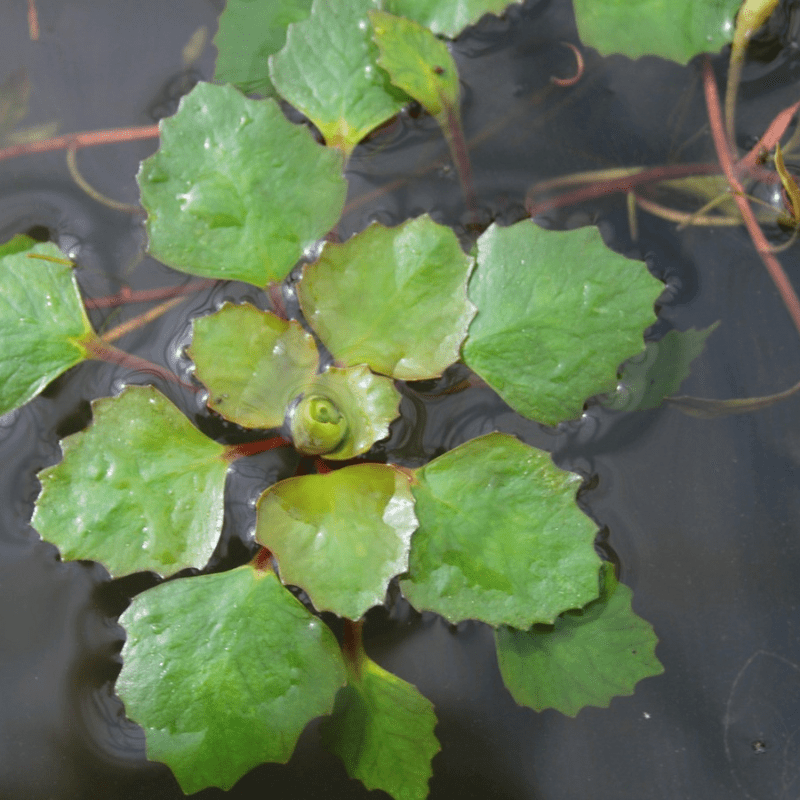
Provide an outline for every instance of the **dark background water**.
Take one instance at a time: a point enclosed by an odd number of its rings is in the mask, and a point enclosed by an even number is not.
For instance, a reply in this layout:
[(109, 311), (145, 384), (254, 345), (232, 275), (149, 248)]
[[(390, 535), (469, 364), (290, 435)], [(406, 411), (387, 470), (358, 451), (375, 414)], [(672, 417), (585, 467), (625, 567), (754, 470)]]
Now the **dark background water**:
[[(451, 627), (432, 614), (417, 615), (400, 600), (369, 615), (365, 646), (378, 662), (419, 687), (436, 705), (442, 751), (435, 759), (431, 798), (667, 800), (800, 797), (800, 648), (797, 629), (799, 400), (792, 399), (755, 414), (703, 421), (670, 409), (616, 414), (590, 404), (582, 420), (551, 434), (511, 413), (488, 389), (437, 395), (457, 374), (409, 395), (387, 448), (390, 455), (413, 463), (489, 430), (502, 429), (555, 452), (558, 461), (591, 479), (580, 501), (602, 529), (625, 582), (634, 589), (634, 609), (655, 626), (665, 674), (642, 682), (632, 697), (614, 699), (609, 709), (585, 709), (574, 719), (517, 707), (501, 683), (489, 628), (473, 622)], [(129, 594), (147, 586), (147, 578), (110, 582), (102, 566), (86, 562), (66, 562), (28, 526), (41, 468), (59, 459), (59, 439), (88, 423), (90, 399), (113, 394), (126, 382), (154, 382), (203, 428), (220, 437), (237, 435), (208, 419), (197, 398), (146, 374), (88, 362), (70, 371), (32, 403), (0, 420), (0, 799), (17, 800), (91, 798), (176, 798), (182, 795), (167, 768), (145, 762), (142, 731), (125, 720), (112, 688), (124, 633), (115, 621)], [(455, 49), (464, 84), (464, 117), (483, 222), (519, 219), (528, 187), (537, 180), (584, 169), (660, 163), (712, 155), (707, 131), (682, 147), (706, 123), (697, 63), (683, 67), (656, 59), (601, 58), (588, 50), (586, 76), (572, 89), (553, 88), (549, 76), (571, 74), (573, 59), (561, 40), (577, 41), (569, 2), (528, 3), (462, 37)], [(200, 26), (212, 37), (222, 2), (37, 1), (42, 39), (29, 41), (23, 0), (6, 0), (0, 34), (0, 80), (23, 66), (33, 86), (26, 125), (58, 120), (60, 133), (146, 124), (174, 110), (176, 100), (197, 78), (211, 79), (216, 50), (208, 44), (196, 62), (185, 64), (180, 51)], [(553, 214), (551, 224), (598, 223), (611, 246), (642, 259), (667, 285), (654, 335), (722, 320), (681, 391), (716, 398), (762, 395), (786, 388), (800, 377), (798, 337), (743, 230), (698, 228), (676, 235), (674, 226), (641, 214), (639, 244), (630, 241), (621, 198)], [(0, 235), (37, 228), (77, 260), (79, 281), (87, 297), (189, 281), (145, 256), (141, 217), (107, 209), (79, 191), (68, 175), (63, 151), (0, 162)], [(390, 224), (426, 211), (464, 232), (468, 219), (441, 135), (425, 116), (405, 115), (356, 151), (350, 164), (351, 200), (342, 235), (377, 219)], [(347, 798), (372, 797), (318, 744), (316, 723), (310, 724), (289, 766), (265, 765), (248, 774), (230, 797)], [(740, 139), (760, 134), (777, 111), (797, 99), (799, 61), (791, 12), (745, 75), (740, 114)], [(183, 373), (189, 319), (229, 297), (259, 299), (252, 288), (223, 283), (120, 342), (120, 346)], [(230, 481), (225, 531), (215, 564), (242, 558), (252, 517), (250, 502), (267, 484), (295, 470), (291, 456), (270, 453), (237, 463)], [(137, 202), (136, 167), (157, 146), (153, 140), (81, 150), (77, 157), (86, 179), (114, 199)], [(137, 306), (92, 315), (97, 326), (112, 325), (145, 309)], [(791, 277), (798, 269), (797, 247), (781, 257)]]

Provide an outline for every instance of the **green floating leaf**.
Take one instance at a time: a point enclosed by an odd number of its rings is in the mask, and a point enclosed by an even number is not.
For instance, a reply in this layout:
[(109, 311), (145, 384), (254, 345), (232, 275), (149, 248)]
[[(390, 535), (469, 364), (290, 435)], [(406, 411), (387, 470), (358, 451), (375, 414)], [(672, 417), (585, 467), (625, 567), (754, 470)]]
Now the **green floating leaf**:
[(306, 19), (310, 13), (312, 0), (272, 0), (257, 2), (250, 0), (228, 0), (220, 17), (218, 32), (214, 40), (218, 53), (214, 77), (215, 83), (232, 83), (245, 94), (258, 93), (265, 96), (274, 95), (275, 90), (269, 77), (269, 56), (279, 51), (285, 44), (287, 27), (292, 23)]
[(258, 541), (275, 554), (283, 583), (299, 586), (305, 590), (318, 610), (327, 610), (356, 621), (371, 607), (383, 603), (389, 580), (407, 569), (409, 542), (417, 523), (408, 478), (400, 470), (384, 464), (357, 464), (322, 475), (307, 475), (281, 481), (265, 491), (258, 503), (256, 536)]
[[(0, 361), (0, 415), (25, 404), (39, 393), (57, 376), (89, 357), (83, 342), (94, 337), (71, 266), (63, 263), (64, 255), (51, 243), (37, 244), (27, 236), (17, 236), (0, 247), (0, 335), (3, 345)], [(47, 260), (49, 258), (58, 259), (60, 263)]]
[(434, 733), (436, 719), (432, 704), (415, 687), (383, 669), (364, 655), (357, 670), (350, 670), (348, 686), (340, 690), (332, 716), (323, 721), (321, 732), (325, 747), (341, 758), (350, 777), (359, 779), (368, 790), (381, 789), (397, 800), (424, 800), (428, 795), (428, 782), (432, 774), (431, 759), (441, 749)]
[(117, 691), (125, 703), (127, 715), (145, 729), (148, 759), (167, 763), (187, 795), (213, 785), (229, 790), (243, 774), (264, 761), (285, 763), (291, 755), (301, 731), (311, 719), (331, 711), (337, 690), (345, 683), (345, 669), (338, 645), (330, 630), (285, 590), (272, 572), (260, 573), (247, 566), (227, 572), (167, 582), (137, 596), (119, 620), (129, 634), (122, 652), (123, 668), (117, 682)]
[(552, 622), (562, 611), (583, 605), (598, 596), (597, 574), (600, 561), (593, 548), (596, 527), (575, 505), (578, 476), (555, 468), (549, 456), (505, 434), (494, 433), (472, 440), (439, 457), (416, 471), (417, 482), (412, 488), (420, 527), (412, 538), (408, 579), (400, 582), (403, 593), (417, 609), (435, 611), (454, 623), (470, 618), (527, 629), (535, 622)]
[(409, 99), (392, 87), (386, 74), (376, 67), (377, 49), (371, 40), (367, 12), (380, 6), (379, 0), (315, 0), (310, 18), (290, 26), (285, 47), (270, 59), (270, 75), (280, 94), (313, 121), (329, 146), (339, 148), (347, 157), (359, 141), (382, 122), (398, 113)]
[(303, 390), (303, 395), (290, 413), (290, 426), (292, 438), (298, 451), (310, 455), (323, 455), (328, 459), (344, 460), (367, 452), (375, 442), (388, 436), (390, 423), (398, 416), (401, 396), (390, 379), (372, 374), (365, 365), (343, 369), (331, 367), (307, 383)]
[(63, 462), (40, 472), (42, 487), (31, 522), (43, 538), (57, 545), (64, 559), (90, 559), (102, 562), (114, 577), (146, 569), (167, 574), (192, 566), (203, 567), (214, 550), (222, 527), (223, 495), (227, 465), (223, 458), (224, 448), (197, 431), (173, 404), (152, 387), (129, 386), (117, 398), (102, 398), (92, 403), (94, 421), (88, 429), (63, 439)]
[(521, 0), (452, 0), (385, 0), (384, 9), (396, 15), (412, 19), (429, 29), (434, 33), (452, 38), (458, 35), (467, 26), (476, 23), (485, 13), (501, 14), (507, 6), (521, 2)]
[(653, 305), (664, 285), (652, 277), (641, 262), (634, 262), (606, 248), (596, 227), (560, 232), (546, 231), (527, 219), (505, 229), (492, 225), (478, 240), (478, 264), (469, 284), (469, 297), (479, 308), (462, 351), (464, 359), (516, 412), (553, 426), (562, 420), (579, 417), (586, 397), (615, 390), (618, 365), (642, 349), (642, 331), (655, 320)]
[(181, 102), (177, 114), (161, 122), (161, 145), (158, 152), (143, 162), (138, 174), (142, 203), (148, 212), (147, 226), (151, 254), (173, 267), (204, 277), (240, 280), (261, 286), (284, 277), (301, 256), (336, 224), (343, 206), (346, 189), (340, 154), (315, 143), (306, 129), (287, 122), (274, 100), (249, 100), (233, 87), (199, 83)]
[(699, 53), (718, 50), (731, 41), (736, 13), (742, 0), (673, 0), (669, 3), (659, 0), (573, 0), (579, 35), (584, 43), (595, 48), (605, 55), (617, 52), (635, 58), (650, 54), (684, 63)]
[(693, 328), (686, 331), (671, 330), (658, 342), (647, 342), (644, 353), (640, 356), (625, 363), (617, 391), (604, 403), (608, 408), (627, 411), (652, 409), (660, 406), (665, 398), (676, 393), (690, 373), (691, 364), (703, 350), (707, 339), (720, 323), (716, 322), (707, 328), (699, 330)]
[(306, 267), (298, 289), (298, 296), (306, 319), (336, 359), (348, 365), (366, 364), (374, 371), (400, 379), (411, 380), (436, 377), (459, 358), (459, 349), (475, 310), (467, 298), (466, 286), (473, 263), (471, 258), (464, 254), (453, 231), (424, 215), (391, 229), (375, 224), (343, 244), (326, 244), (318, 261)]
[(248, 428), (270, 428), (282, 426), (290, 400), (312, 382), (318, 366), (318, 352), (313, 337), (304, 331), (298, 322), (285, 320), (248, 304), (236, 305), (225, 303), (220, 310), (210, 315), (193, 320), (193, 334), (188, 353), (197, 366), (197, 376), (209, 389), (208, 405), (227, 419)]
[(393, 83), (420, 103), (432, 115), (440, 119), (449, 109), (457, 108), (460, 92), (457, 68), (446, 44), (419, 23), (381, 11), (370, 11), (369, 17), (375, 33), (374, 38), (380, 50), (379, 65), (388, 72)]
[(546, 708), (554, 708), (569, 716), (574, 716), (585, 706), (607, 707), (613, 697), (633, 695), (635, 683), (644, 678), (661, 674), (665, 670), (655, 655), (657, 639), (650, 624), (636, 615), (631, 608), (632, 593), (629, 588), (617, 582), (612, 565), (604, 563), (602, 596), (580, 611), (568, 612), (557, 619), (552, 629), (523, 631), (504, 627), (495, 631), (498, 660), (504, 682), (517, 703), (540, 711)]

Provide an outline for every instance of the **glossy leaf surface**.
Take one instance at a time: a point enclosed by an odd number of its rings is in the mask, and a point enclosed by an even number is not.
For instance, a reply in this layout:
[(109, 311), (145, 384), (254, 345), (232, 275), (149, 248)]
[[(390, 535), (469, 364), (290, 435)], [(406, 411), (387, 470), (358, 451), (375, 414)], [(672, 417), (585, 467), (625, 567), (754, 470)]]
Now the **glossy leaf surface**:
[(466, 286), (473, 260), (462, 252), (453, 230), (436, 224), (426, 214), (392, 229), (375, 224), (343, 244), (326, 244), (318, 261), (305, 268), (298, 295), (306, 319), (337, 360), (349, 365), (367, 364), (376, 372), (407, 380), (435, 377), (458, 358), (460, 345), (475, 311), (466, 294)]
[(449, 108), (457, 107), (460, 90), (457, 68), (445, 43), (437, 38), (431, 31), (416, 22), (381, 11), (371, 11), (369, 16), (374, 32), (374, 39), (380, 50), (379, 64), (390, 76), (393, 83), (416, 100), (432, 115), (438, 118)]
[(226, 418), (244, 427), (269, 428), (282, 426), (291, 399), (313, 380), (318, 365), (318, 351), (312, 336), (304, 331), (298, 322), (284, 320), (269, 312), (262, 311), (249, 304), (237, 305), (227, 303), (213, 314), (193, 320), (193, 337), (188, 353), (196, 365), (198, 379), (209, 388), (208, 405)]
[(387, 119), (397, 114), (409, 99), (391, 85), (385, 72), (376, 66), (377, 49), (371, 40), (367, 12), (380, 6), (379, 0), (315, 0), (309, 19), (290, 26), (285, 47), (270, 59), (270, 75), (280, 94), (312, 120), (330, 146), (338, 148), (347, 155), (364, 136)]
[(552, 628), (524, 631), (503, 627), (495, 632), (499, 666), (505, 683), (517, 703), (540, 711), (546, 708), (554, 708), (569, 716), (574, 716), (585, 706), (607, 707), (613, 697), (633, 695), (635, 683), (644, 678), (660, 674), (665, 670), (654, 654), (657, 640), (651, 625), (631, 611), (631, 589), (617, 582), (610, 564), (604, 563), (602, 595), (581, 611), (569, 612), (558, 618)]
[(499, 16), (508, 6), (520, 1), (509, 2), (505, 0), (385, 0), (384, 9), (396, 15), (412, 19), (436, 33), (452, 38), (456, 36), (467, 26), (476, 23), (485, 13), (493, 13)]
[(80, 293), (71, 266), (39, 258), (30, 258), (29, 254), (65, 260), (57, 246), (49, 243), (37, 244), (27, 236), (17, 236), (0, 247), (0, 334), (3, 344), (0, 360), (0, 415), (25, 404), (39, 393), (55, 378), (88, 357), (82, 341), (94, 335), (84, 309)]
[(390, 423), (398, 416), (400, 395), (389, 378), (373, 374), (365, 365), (346, 368), (331, 367), (307, 382), (303, 387), (304, 397), (290, 412), (291, 433), (295, 446), (300, 452), (337, 460), (348, 459), (368, 451), (374, 443), (388, 436)]
[(357, 620), (371, 607), (383, 602), (390, 579), (407, 569), (410, 537), (417, 524), (408, 477), (399, 470), (384, 464), (358, 464), (320, 475), (307, 475), (284, 480), (267, 489), (258, 503), (256, 538), (277, 557), (282, 582), (304, 588), (317, 609)]
[(408, 579), (401, 581), (402, 592), (417, 609), (435, 611), (453, 622), (474, 619), (528, 629), (534, 622), (552, 622), (563, 610), (579, 607), (597, 597), (599, 559), (594, 550), (595, 525), (577, 509), (574, 498), (581, 479), (554, 466), (548, 454), (531, 447), (506, 434), (494, 433), (472, 440), (439, 457), (415, 471), (417, 482), (412, 488), (419, 528), (412, 538)]
[(684, 63), (695, 55), (704, 52), (715, 52), (731, 41), (736, 13), (742, 0), (674, 0), (668, 4), (660, 0), (574, 0), (575, 13), (579, 34), (584, 43), (599, 50), (602, 55), (621, 53), (631, 58), (652, 54)]
[(361, 781), (367, 789), (381, 789), (397, 800), (424, 800), (428, 795), (428, 782), (432, 774), (431, 761), (440, 748), (434, 733), (436, 718), (432, 704), (415, 687), (383, 669), (365, 656), (360, 660), (358, 670), (349, 669), (348, 685), (338, 693), (333, 715), (323, 722), (322, 735), (325, 746), (341, 758), (349, 775)]
[(148, 759), (167, 763), (187, 795), (213, 785), (228, 790), (245, 773), (263, 761), (287, 762), (301, 732), (311, 719), (332, 710), (336, 693), (345, 681), (345, 670), (337, 640), (324, 623), (312, 615), (280, 583), (273, 572), (260, 573), (246, 565), (231, 571), (166, 582), (135, 597), (120, 621), (127, 631), (122, 671), (117, 681), (117, 691), (125, 703), (126, 714), (145, 729)]
[(204, 277), (240, 280), (261, 286), (284, 277), (300, 257), (335, 225), (343, 207), (346, 185), (341, 173), (342, 155), (313, 141), (308, 131), (287, 121), (274, 100), (251, 101), (233, 87), (201, 83), (182, 99), (177, 114), (162, 121), (160, 150), (142, 163), (138, 176), (143, 206), (148, 210), (147, 228), (151, 254), (168, 265)]
[(102, 562), (114, 577), (148, 569), (165, 575), (191, 566), (204, 567), (215, 547), (221, 530), (223, 511), (223, 495), (227, 466), (222, 456), (225, 449), (196, 430), (180, 411), (153, 387), (129, 386), (116, 398), (103, 398), (92, 402), (93, 421), (89, 428), (62, 440), (63, 461), (39, 473), (42, 485), (32, 522), (43, 538), (57, 545), (64, 559), (90, 559)]
[(478, 240), (478, 264), (469, 284), (469, 296), (478, 308), (463, 349), (464, 361), (522, 415), (553, 426), (562, 420), (580, 417), (585, 398), (615, 389), (618, 365), (643, 349), (643, 330), (656, 319), (652, 308), (664, 285), (649, 274), (644, 264), (623, 257), (607, 248), (594, 227), (562, 232), (545, 230), (526, 220), (504, 229), (493, 224)]
[(256, 2), (252, 0), (228, 0), (219, 20), (219, 27), (214, 43), (219, 51), (213, 80), (218, 83), (232, 83), (245, 94), (259, 93), (265, 96), (274, 95), (275, 90), (269, 77), (269, 57), (280, 50), (285, 45), (287, 28), (290, 24), (307, 18), (311, 9), (311, 0), (271, 0)]

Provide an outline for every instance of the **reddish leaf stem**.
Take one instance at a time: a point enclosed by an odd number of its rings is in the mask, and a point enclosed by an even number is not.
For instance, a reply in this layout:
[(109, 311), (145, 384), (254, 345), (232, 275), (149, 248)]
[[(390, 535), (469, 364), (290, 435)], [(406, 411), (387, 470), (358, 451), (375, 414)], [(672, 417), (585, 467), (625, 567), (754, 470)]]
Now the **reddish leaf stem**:
[(43, 140), (21, 143), (0, 149), (0, 161), (19, 156), (71, 148), (77, 148), (159, 137), (159, 125), (148, 126), (113, 129), (68, 134)]
[(187, 384), (182, 381), (171, 371), (146, 359), (129, 354), (105, 342), (96, 335), (92, 335), (80, 340), (80, 344), (91, 358), (123, 366), (132, 370), (143, 371), (156, 375), (164, 380), (177, 383), (184, 387), (193, 391), (199, 391), (198, 387)]
[(88, 308), (116, 307), (125, 304), (156, 301), (185, 295), (208, 288), (214, 285), (217, 281), (209, 279), (203, 279), (180, 286), (159, 288), (159, 289), (133, 291), (126, 287), (115, 295), (93, 299), (84, 299), (84, 305)]
[(223, 458), (228, 461), (232, 461), (241, 457), (253, 455), (273, 449), (283, 447), (288, 447), (292, 445), (290, 441), (280, 436), (276, 436), (251, 442), (247, 442), (235, 445), (231, 445), (226, 448)]
[(257, 571), (264, 572), (272, 570), (272, 553), (267, 547), (262, 546), (253, 560), (253, 566)]
[(717, 87), (710, 61), (706, 56), (703, 68), (703, 84), (711, 132), (718, 158), (751, 239), (760, 257), (776, 286), (798, 332), (800, 334), (800, 301), (779, 262), (771, 252), (771, 248), (745, 196), (744, 188), (740, 182), (728, 144), (722, 117)]

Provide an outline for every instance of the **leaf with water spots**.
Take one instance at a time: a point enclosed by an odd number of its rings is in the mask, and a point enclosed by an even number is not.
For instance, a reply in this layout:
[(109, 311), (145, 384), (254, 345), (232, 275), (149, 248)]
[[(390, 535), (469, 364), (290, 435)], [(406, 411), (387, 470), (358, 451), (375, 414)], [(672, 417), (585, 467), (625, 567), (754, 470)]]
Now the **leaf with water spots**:
[(484, 15), (488, 13), (499, 15), (509, 6), (518, 4), (522, 0), (449, 0), (386, 0), (382, 9), (395, 15), (411, 19), (430, 29), (434, 33), (452, 38), (456, 36), (466, 27), (475, 23)]
[(466, 294), (466, 286), (474, 261), (462, 251), (454, 232), (423, 215), (391, 229), (375, 223), (343, 244), (326, 244), (318, 260), (305, 268), (297, 293), (306, 319), (337, 360), (348, 365), (366, 364), (376, 372), (406, 380), (436, 377), (458, 359), (460, 346), (475, 311)]
[(222, 527), (223, 497), (227, 468), (223, 446), (209, 439), (193, 427), (180, 411), (153, 387), (128, 386), (118, 397), (95, 400), (92, 405), (93, 421), (89, 428), (62, 440), (63, 460), (38, 474), (43, 488), (36, 502), (32, 523), (44, 539), (56, 544), (65, 560), (90, 559), (102, 562), (114, 577), (148, 569), (165, 575), (189, 567), (204, 567), (215, 548)]
[(465, 362), (513, 408), (525, 416), (550, 425), (580, 416), (585, 398), (615, 390), (618, 366), (643, 348), (643, 332), (655, 319), (653, 306), (664, 286), (641, 264), (607, 249), (595, 227), (566, 231), (547, 231), (526, 219), (506, 229), (493, 225), (478, 239), (477, 265), (470, 281), (469, 296), (478, 309), (462, 351)]
[(407, 96), (392, 86), (386, 73), (376, 65), (377, 49), (371, 40), (367, 12), (380, 7), (380, 0), (315, 0), (310, 17), (289, 27), (285, 47), (270, 59), (270, 76), (281, 95), (313, 121), (329, 146), (339, 148), (347, 157), (356, 144), (373, 129), (397, 113), (408, 101)]
[(467, 619), (480, 619), (492, 625), (511, 625), (525, 629), (536, 622), (552, 622), (563, 610), (581, 606), (597, 597), (599, 559), (594, 550), (596, 527), (574, 504), (579, 478), (554, 466), (548, 454), (531, 447), (506, 434), (493, 433), (472, 440), (439, 457), (417, 470), (412, 488), (419, 528), (412, 538), (408, 577), (400, 582), (403, 593), (417, 609), (435, 611), (455, 623)]
[(55, 378), (73, 366), (90, 357), (85, 345), (95, 336), (84, 309), (79, 289), (71, 266), (57, 247), (51, 243), (38, 244), (26, 236), (18, 236), (0, 246), (0, 284), (3, 288), (0, 298), (0, 335), (3, 345), (0, 361), (0, 415), (26, 403), (38, 394)]
[(151, 254), (170, 266), (204, 277), (245, 281), (263, 287), (269, 282), (282, 279), (303, 254), (335, 225), (342, 211), (346, 189), (341, 154), (315, 143), (306, 129), (289, 123), (274, 100), (251, 101), (233, 87), (201, 83), (182, 99), (177, 114), (161, 122), (160, 150), (142, 163), (137, 177), (143, 204), (148, 213), (147, 226)]
[(584, 43), (599, 50), (602, 55), (621, 53), (631, 58), (637, 58), (644, 55), (655, 55), (684, 63), (701, 52), (715, 52), (731, 41), (736, 13), (742, 0), (673, 0), (669, 3), (655, 0), (574, 0), (575, 15), (579, 34)]
[(276, 556), (282, 580), (305, 590), (316, 608), (357, 620), (370, 608), (383, 602), (389, 581), (407, 568), (409, 541), (417, 524), (408, 476), (397, 468), (383, 464), (368, 463), (348, 466), (323, 475), (300, 476), (281, 481), (265, 491), (258, 503), (256, 538)]
[(280, 584), (273, 572), (257, 572), (249, 565), (231, 571), (166, 582), (135, 597), (120, 619), (128, 634), (122, 653), (123, 667), (115, 688), (125, 703), (126, 714), (145, 729), (148, 760), (167, 763), (187, 795), (213, 785), (229, 790), (241, 776), (262, 762), (287, 762), (303, 729), (310, 720), (332, 710), (336, 693), (346, 680), (341, 652), (333, 634)]

